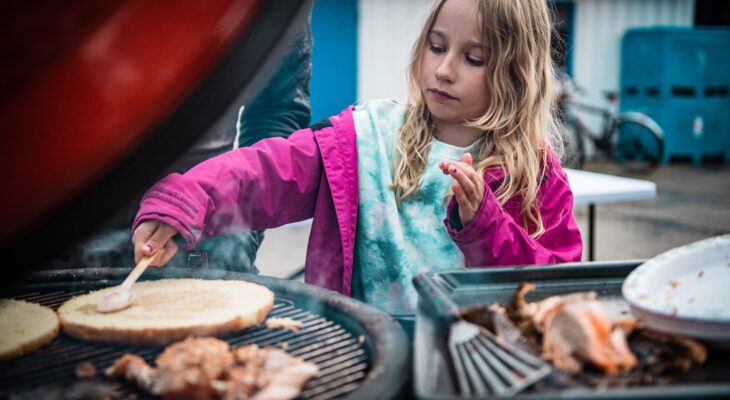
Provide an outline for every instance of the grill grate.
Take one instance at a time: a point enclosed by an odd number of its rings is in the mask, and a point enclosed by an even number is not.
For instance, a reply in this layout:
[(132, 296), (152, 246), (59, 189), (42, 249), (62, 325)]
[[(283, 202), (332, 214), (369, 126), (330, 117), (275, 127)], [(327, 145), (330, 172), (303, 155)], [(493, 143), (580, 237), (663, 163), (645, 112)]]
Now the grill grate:
[[(282, 348), (291, 354), (318, 365), (320, 373), (306, 384), (300, 398), (326, 400), (345, 395), (357, 389), (364, 379), (369, 369), (369, 358), (363, 345), (364, 337), (356, 337), (338, 324), (315, 313), (297, 308), (291, 300), (277, 298), (269, 317), (287, 317), (303, 322), (304, 326), (297, 332), (269, 329), (264, 326), (253, 327), (238, 333), (220, 337), (233, 346), (252, 344)], [(124, 353), (136, 354), (151, 364), (164, 347), (153, 347), (118, 345), (94, 343), (77, 340), (61, 333), (52, 343), (21, 358), (0, 364), (0, 389), (5, 390), (22, 390), (35, 388), (39, 383), (69, 384), (78, 381), (74, 369), (80, 362), (91, 361), (97, 368), (97, 377), (102, 376), (103, 370)], [(85, 293), (85, 291), (67, 292), (60, 291), (47, 293), (34, 292), (21, 295), (14, 298), (42, 304), (56, 309), (70, 297)], [(146, 396), (130, 383), (114, 384), (114, 398), (137, 398)]]

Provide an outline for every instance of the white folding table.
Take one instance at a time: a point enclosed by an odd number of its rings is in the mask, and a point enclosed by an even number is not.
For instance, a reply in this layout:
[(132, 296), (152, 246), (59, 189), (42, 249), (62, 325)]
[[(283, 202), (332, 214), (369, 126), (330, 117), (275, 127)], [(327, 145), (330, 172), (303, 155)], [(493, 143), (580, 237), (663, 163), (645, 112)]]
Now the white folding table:
[(589, 261), (593, 261), (595, 256), (595, 208), (597, 204), (648, 199), (656, 196), (656, 186), (654, 182), (586, 171), (569, 169), (565, 169), (574, 197), (574, 205), (588, 205), (588, 237)]
[[(589, 261), (593, 261), (595, 256), (595, 208), (597, 204), (646, 199), (656, 197), (656, 184), (650, 181), (622, 177), (611, 175), (580, 170), (565, 169), (574, 197), (574, 205), (588, 205), (588, 246)], [(287, 225), (296, 226), (311, 224), (312, 219)]]

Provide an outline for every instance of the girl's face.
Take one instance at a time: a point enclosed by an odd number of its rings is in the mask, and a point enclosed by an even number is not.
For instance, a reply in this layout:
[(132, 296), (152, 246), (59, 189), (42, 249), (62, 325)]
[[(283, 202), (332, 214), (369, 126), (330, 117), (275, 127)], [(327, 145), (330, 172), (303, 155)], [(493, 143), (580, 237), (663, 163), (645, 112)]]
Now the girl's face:
[(420, 87), (429, 109), (437, 125), (443, 125), (451, 123), (462, 123), (466, 120), (481, 116), (486, 111), (488, 103), (486, 77), (485, 56), (481, 42), (476, 0), (448, 0), (443, 5), (427, 37), (420, 67)]

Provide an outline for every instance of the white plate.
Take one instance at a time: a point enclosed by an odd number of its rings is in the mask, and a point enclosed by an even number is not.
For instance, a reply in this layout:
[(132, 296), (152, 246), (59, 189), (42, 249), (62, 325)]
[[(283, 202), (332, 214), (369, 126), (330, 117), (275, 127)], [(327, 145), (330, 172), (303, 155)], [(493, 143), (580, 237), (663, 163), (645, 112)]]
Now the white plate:
[(634, 315), (649, 327), (665, 332), (684, 335), (706, 340), (725, 347), (730, 346), (730, 234), (704, 240), (670, 250), (647, 261), (630, 273), (623, 283), (622, 292)]

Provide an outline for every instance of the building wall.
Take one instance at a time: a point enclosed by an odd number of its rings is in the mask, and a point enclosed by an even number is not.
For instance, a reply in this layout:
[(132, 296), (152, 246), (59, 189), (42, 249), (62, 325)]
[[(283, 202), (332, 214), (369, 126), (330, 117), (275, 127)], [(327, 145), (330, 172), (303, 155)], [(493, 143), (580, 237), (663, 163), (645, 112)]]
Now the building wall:
[(356, 101), (358, 72), (357, 62), (358, 46), (357, 34), (358, 18), (358, 0), (317, 0), (314, 4), (312, 15), (312, 31), (314, 46), (312, 56), (312, 75), (310, 83), (310, 94), (312, 123), (338, 113)]
[(358, 99), (363, 100), (382, 98), (391, 98), (405, 103), (407, 95), (406, 70), (412, 46), (423, 24), (432, 1), (428, 0), (359, 0), (358, 55)]
[(573, 46), (573, 61), (574, 78), (579, 85), (587, 89), (587, 100), (599, 103), (603, 101), (602, 91), (617, 91), (619, 86), (620, 48), (622, 35), (626, 29), (645, 26), (669, 25), (676, 26), (692, 26), (694, 18), (694, 0), (575, 0), (575, 20)]

